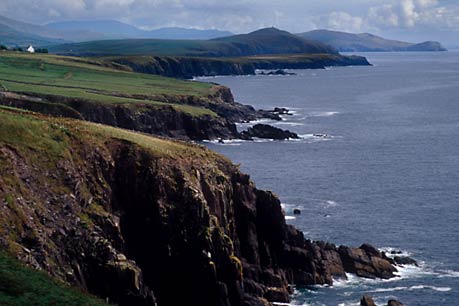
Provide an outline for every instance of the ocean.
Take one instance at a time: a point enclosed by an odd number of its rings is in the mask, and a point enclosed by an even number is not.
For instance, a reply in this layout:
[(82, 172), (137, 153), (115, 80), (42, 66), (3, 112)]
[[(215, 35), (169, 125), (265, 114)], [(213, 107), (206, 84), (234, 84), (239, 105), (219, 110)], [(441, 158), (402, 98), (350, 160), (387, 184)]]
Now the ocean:
[[(292, 305), (358, 305), (362, 295), (368, 294), (374, 297), (377, 304), (386, 305), (388, 298), (397, 298), (406, 305), (459, 305), (459, 52), (419, 53), (363, 53), (374, 66), (368, 67), (342, 67), (323, 70), (296, 70), (297, 76), (237, 76), (208, 78), (199, 80), (215, 82), (230, 87), (237, 101), (261, 109), (288, 107), (293, 113), (280, 122), (265, 122), (303, 135), (301, 140), (212, 143), (206, 144), (241, 165), (243, 171), (250, 174), (258, 188), (272, 190), (279, 196), (285, 209), (288, 222), (302, 230), (308, 238), (353, 246), (370, 243), (381, 249), (402, 251), (420, 262), (421, 266), (400, 268), (399, 277), (387, 281), (362, 279), (350, 275), (349, 280), (336, 282), (333, 287), (319, 286), (297, 290)], [(301, 209), (302, 215), (292, 215), (295, 208)], [(327, 134), (319, 138), (313, 134)]]

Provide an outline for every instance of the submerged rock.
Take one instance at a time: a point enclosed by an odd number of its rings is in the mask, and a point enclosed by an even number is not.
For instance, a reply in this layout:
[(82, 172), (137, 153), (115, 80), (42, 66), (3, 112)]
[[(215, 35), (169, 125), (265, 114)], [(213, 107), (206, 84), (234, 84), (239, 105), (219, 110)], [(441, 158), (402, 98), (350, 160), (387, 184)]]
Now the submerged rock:
[(389, 299), (387, 306), (403, 306), (405, 305), (400, 302), (401, 301), (391, 299), (390, 301)]
[(399, 265), (411, 265), (418, 266), (418, 265), (417, 261), (409, 257), (395, 256), (393, 259), (396, 264)]
[(240, 133), (240, 139), (252, 140), (254, 138), (272, 139), (276, 140), (295, 139), (299, 139), (299, 136), (295, 133), (291, 132), (287, 130), (283, 130), (269, 125), (261, 124), (257, 124), (247, 130)]

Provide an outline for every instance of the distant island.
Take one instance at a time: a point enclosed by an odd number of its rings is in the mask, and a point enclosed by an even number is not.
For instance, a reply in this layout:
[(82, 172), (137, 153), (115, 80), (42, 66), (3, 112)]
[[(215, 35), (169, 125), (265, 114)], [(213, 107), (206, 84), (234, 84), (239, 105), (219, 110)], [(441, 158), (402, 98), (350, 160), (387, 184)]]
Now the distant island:
[(420, 43), (412, 43), (386, 39), (372, 34), (366, 33), (356, 34), (336, 31), (324, 30), (316, 30), (298, 34), (297, 35), (310, 40), (315, 40), (332, 46), (341, 52), (371, 52), (416, 51), (447, 51), (447, 49), (438, 42), (434, 41), (428, 41)]

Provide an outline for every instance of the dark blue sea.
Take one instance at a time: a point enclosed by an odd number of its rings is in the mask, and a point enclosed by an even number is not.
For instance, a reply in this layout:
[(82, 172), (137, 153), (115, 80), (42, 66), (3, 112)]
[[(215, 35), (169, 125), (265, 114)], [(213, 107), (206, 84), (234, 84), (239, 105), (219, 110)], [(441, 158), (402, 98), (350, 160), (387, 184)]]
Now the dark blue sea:
[[(397, 298), (406, 305), (459, 305), (459, 52), (431, 53), (363, 53), (374, 66), (333, 68), (322, 70), (298, 70), (296, 76), (265, 76), (219, 77), (204, 80), (219, 83), (230, 87), (237, 101), (263, 109), (286, 107), (293, 111), (293, 116), (285, 116), (282, 122), (267, 122), (302, 135), (303, 139), (298, 141), (281, 141), (231, 142), (224, 144), (209, 143), (209, 147), (229, 157), (251, 176), (259, 188), (273, 190), (283, 202), (288, 221), (303, 231), (308, 238), (355, 246), (367, 242), (386, 250), (400, 250), (419, 261), (422, 267), (406, 267), (400, 270), (399, 277), (388, 281), (368, 280), (350, 276), (349, 280), (337, 282), (331, 287), (317, 287), (297, 291), (292, 305), (358, 305), (361, 295), (368, 294), (374, 296), (377, 304), (386, 305), (388, 298)], [(293, 208), (300, 208), (303, 213), (295, 218), (292, 213)], [(317, 137), (312, 134), (327, 134), (327, 137)]]

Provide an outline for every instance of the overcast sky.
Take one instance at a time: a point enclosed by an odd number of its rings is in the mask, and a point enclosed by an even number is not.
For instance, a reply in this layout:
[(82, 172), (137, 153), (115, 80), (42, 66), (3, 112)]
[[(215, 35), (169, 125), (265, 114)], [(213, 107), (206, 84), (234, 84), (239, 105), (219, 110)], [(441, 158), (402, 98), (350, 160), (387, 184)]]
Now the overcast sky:
[(273, 26), (293, 32), (300, 32), (322, 28), (354, 32), (370, 32), (392, 38), (414, 41), (429, 40), (439, 40), (449, 45), (459, 45), (459, 0), (225, 0), (221, 1), (217, 0), (0, 0), (0, 14), (11, 18), (33, 23), (43, 24), (54, 21), (73, 20), (115, 19), (148, 29), (170, 26), (201, 28), (212, 28), (241, 33), (250, 31), (263, 27)]

